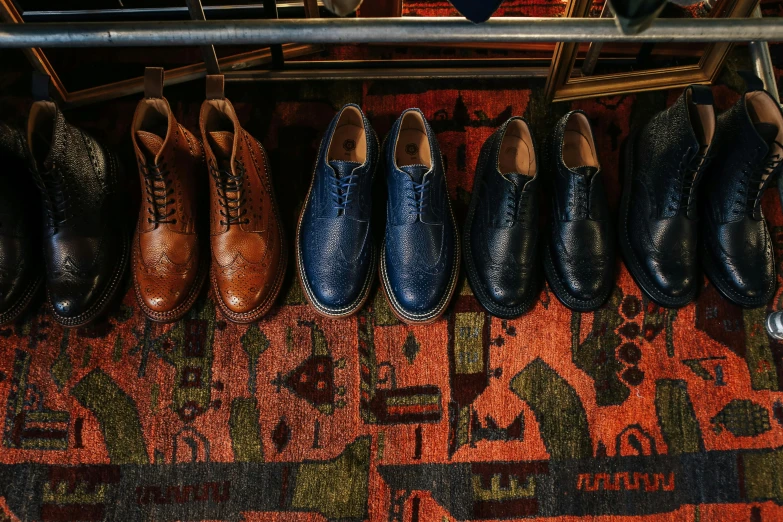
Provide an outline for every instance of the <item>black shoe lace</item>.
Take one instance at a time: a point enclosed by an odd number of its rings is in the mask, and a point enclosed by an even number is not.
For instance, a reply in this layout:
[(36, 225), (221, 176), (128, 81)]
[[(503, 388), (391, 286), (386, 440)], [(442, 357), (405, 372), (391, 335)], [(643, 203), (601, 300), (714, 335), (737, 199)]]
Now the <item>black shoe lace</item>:
[(353, 195), (351, 188), (358, 184), (355, 180), (357, 175), (353, 172), (352, 173), (342, 177), (338, 176), (334, 170), (331, 177), (332, 187), (331, 194), (333, 201), (333, 208), (337, 210), (339, 216), (343, 213), (350, 202)]
[(249, 223), (249, 219), (242, 217), (247, 213), (247, 209), (243, 207), (245, 203), (244, 192), (244, 183), (245, 173), (244, 166), (237, 161), (236, 168), (237, 175), (233, 174), (230, 169), (220, 169), (214, 164), (210, 165), (210, 172), (217, 184), (217, 194), (219, 202), (222, 208), (219, 214), (226, 219), (219, 221), (222, 226), (236, 224), (245, 224)]
[[(696, 147), (689, 147), (680, 161), (677, 180), (679, 185), (677, 199), (673, 199), (670, 204), (669, 210), (675, 212), (678, 210), (682, 211), (686, 214), (690, 214), (694, 209), (696, 202), (695, 192), (694, 189), (698, 181), (700, 176), (710, 159), (708, 151), (702, 152), (700, 148)], [(690, 159), (687, 158), (696, 152)]]
[[(772, 180), (783, 162), (783, 157), (779, 154), (770, 154), (764, 158), (763, 162), (759, 167), (754, 169), (752, 164), (748, 164), (743, 172), (747, 180), (747, 184), (741, 187), (738, 193), (737, 205), (743, 205), (747, 212), (756, 215), (761, 202), (761, 198), (765, 190)], [(783, 147), (779, 142), (775, 142), (777, 147)]]
[(520, 210), (524, 208), (528, 197), (530, 193), (523, 188), (525, 187), (513, 182), (510, 182), (505, 194), (503, 205), (503, 217), (504, 215), (506, 225), (511, 226), (518, 220)]
[(572, 201), (570, 202), (572, 211), (575, 219), (581, 219), (586, 217), (589, 211), (588, 206), (588, 197), (587, 176), (580, 174), (574, 176), (576, 186), (574, 188)]
[(173, 208), (167, 210), (168, 205), (175, 203), (169, 196), (173, 194), (173, 189), (167, 184), (169, 171), (165, 162), (162, 164), (152, 164), (142, 163), (141, 166), (145, 184), (145, 189), (147, 196), (146, 200), (152, 208), (148, 208), (147, 211), (150, 215), (147, 219), (148, 223), (161, 224), (169, 223), (174, 224), (178, 223), (176, 219), (168, 219), (176, 212)]
[(39, 176), (35, 176), (35, 181), (42, 195), (44, 206), (49, 224), (54, 227), (61, 227), (66, 225), (68, 221), (72, 216), (70, 210), (70, 206), (71, 197), (69, 193), (64, 173), (61, 167), (54, 162), (48, 171), (42, 172)]
[(416, 216), (417, 219), (421, 219), (429, 200), (428, 194), (431, 183), (431, 179), (427, 179), (421, 182), (417, 182), (411, 179), (408, 181), (411, 185), (411, 190), (407, 192), (408, 201), (411, 208), (411, 214)]

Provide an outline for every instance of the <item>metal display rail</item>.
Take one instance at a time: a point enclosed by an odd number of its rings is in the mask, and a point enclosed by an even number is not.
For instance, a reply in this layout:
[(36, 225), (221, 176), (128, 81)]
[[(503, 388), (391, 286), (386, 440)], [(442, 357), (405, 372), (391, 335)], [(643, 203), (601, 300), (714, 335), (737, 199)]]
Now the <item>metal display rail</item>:
[(648, 42), (657, 43), (783, 41), (783, 22), (775, 18), (727, 19), (658, 19), (643, 33), (632, 35), (620, 33), (612, 19), (570, 18), (534, 18), (504, 17), (477, 24), (451, 17), (357, 19), (331, 19), (200, 21), (196, 20), (151, 22), (71, 22), (0, 24), (0, 48), (47, 47), (175, 46), (302, 43), (321, 44), (382, 43), (518, 43), (541, 42)]
[[(277, 19), (276, 0), (263, 0), (266, 19), (244, 20), (206, 20), (199, 0), (187, 0), (191, 20), (143, 21), (37, 22), (35, 17), (26, 23), (0, 23), (0, 48), (56, 48), (159, 46), (201, 46), (207, 71), (213, 73), (220, 69), (212, 46), (255, 44), (271, 46), (271, 69), (257, 71), (223, 71), (228, 81), (339, 79), (445, 78), (470, 78), (479, 69), (483, 78), (547, 76), (547, 60), (536, 58), (477, 60), (464, 60), (460, 67), (450, 66), (447, 60), (396, 60), (392, 62), (346, 61), (285, 62), (281, 45), (286, 44), (507, 44), (561, 42), (684, 43), (747, 42), (756, 71), (772, 94), (778, 97), (767, 41), (783, 41), (783, 20), (776, 18), (762, 18), (757, 7), (752, 18), (657, 19), (645, 32), (631, 35), (621, 33), (611, 18), (541, 18), (499, 17), (478, 25), (455, 17), (355, 18), (329, 18)], [(316, 13), (319, 8), (315, 0), (306, 0), (305, 9)], [(523, 63), (533, 67), (520, 67)]]

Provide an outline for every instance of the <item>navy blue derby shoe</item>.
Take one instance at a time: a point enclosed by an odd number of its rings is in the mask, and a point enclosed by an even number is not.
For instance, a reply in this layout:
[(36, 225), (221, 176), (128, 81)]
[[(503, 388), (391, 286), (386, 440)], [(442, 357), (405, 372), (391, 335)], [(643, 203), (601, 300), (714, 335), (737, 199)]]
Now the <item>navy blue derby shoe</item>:
[(533, 137), (525, 120), (520, 117), (513, 117), (503, 124), (483, 145), (478, 162), (469, 209), (464, 231), (465, 259), (468, 279), (475, 296), (485, 309), (494, 315), (503, 318), (515, 318), (529, 310), (537, 300), (541, 280), (539, 264), (537, 260), (539, 199), (538, 162)]
[(366, 117), (357, 105), (347, 104), (333, 119), (320, 145), (312, 182), (299, 221), (297, 232), (297, 262), (301, 283), (311, 305), (321, 314), (330, 317), (345, 317), (357, 311), (365, 301), (369, 293), (375, 270), (375, 249), (371, 227), (371, 190), (379, 154), (378, 140)]
[(384, 290), (395, 315), (407, 323), (430, 323), (439, 318), (447, 307), (456, 285), (459, 271), (459, 238), (448, 195), (441, 154), (434, 136), (421, 111), (417, 109), (407, 109), (397, 120), (385, 140), (383, 154), (388, 189), (387, 216), (384, 245), (381, 253), (380, 270)]

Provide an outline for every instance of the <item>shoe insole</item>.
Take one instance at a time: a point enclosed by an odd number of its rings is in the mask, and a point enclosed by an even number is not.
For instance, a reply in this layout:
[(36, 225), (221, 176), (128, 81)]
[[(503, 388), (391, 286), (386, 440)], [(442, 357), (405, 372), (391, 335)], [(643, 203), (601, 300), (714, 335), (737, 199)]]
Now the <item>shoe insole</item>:
[(574, 131), (566, 130), (564, 134), (563, 149), (562, 154), (565, 165), (569, 168), (573, 168), (581, 166), (593, 166), (592, 151), (588, 138), (583, 135), (578, 131)]
[(362, 164), (366, 161), (366, 137), (364, 129), (362, 126), (346, 123), (336, 128), (331, 140), (330, 148), (328, 154), (328, 161), (336, 160), (356, 162)]
[(531, 167), (531, 149), (522, 137), (505, 134), (501, 145), (501, 149), (499, 153), (499, 170), (501, 174), (517, 173), (527, 175), (534, 175), (530, 173)]
[(429, 144), (426, 133), (422, 130), (414, 128), (400, 129), (395, 152), (395, 158), (397, 166), (401, 167), (411, 165), (424, 165), (428, 168), (431, 168), (431, 156)]

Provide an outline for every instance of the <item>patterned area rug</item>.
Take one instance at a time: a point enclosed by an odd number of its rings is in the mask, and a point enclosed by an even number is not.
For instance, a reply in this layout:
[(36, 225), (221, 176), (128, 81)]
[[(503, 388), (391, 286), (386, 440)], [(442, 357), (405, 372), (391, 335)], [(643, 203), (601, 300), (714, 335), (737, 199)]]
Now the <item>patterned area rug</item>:
[[(305, 302), (291, 264), (283, 297), (267, 318), (248, 327), (225, 322), (207, 294), (184, 320), (164, 327), (143, 319), (130, 289), (105, 320), (74, 332), (58, 327), (42, 304), (20, 322), (0, 330), (0, 520), (215, 520), (425, 522), (522, 519), (628, 521), (720, 520), (781, 520), (783, 510), (783, 344), (769, 340), (762, 325), (767, 311), (781, 308), (780, 292), (768, 309), (742, 310), (726, 303), (706, 281), (697, 302), (679, 311), (665, 311), (643, 297), (618, 259), (618, 284), (608, 304), (595, 314), (570, 313), (545, 288), (534, 310), (517, 320), (501, 321), (483, 313), (464, 281), (446, 316), (431, 326), (409, 327), (396, 320), (379, 292), (355, 318), (331, 321), (316, 315)], [(418, 105), (432, 123), (447, 163), (449, 188), (460, 224), (465, 215), (480, 145), (510, 115), (525, 114), (541, 140), (570, 105), (544, 103), (541, 83), (421, 82), (375, 82), (371, 83), (230, 84), (227, 90), (246, 128), (267, 146), (290, 238), (307, 188), (321, 133), (343, 102), (360, 102), (381, 137), (404, 108)], [(613, 209), (618, 199), (617, 165), (620, 145), (629, 130), (676, 99), (678, 92), (661, 92), (574, 102), (590, 115)], [(137, 97), (65, 112), (67, 118), (110, 141), (131, 159), (127, 131)], [(196, 82), (166, 90), (179, 121), (195, 131), (203, 86)], [(771, 190), (762, 204), (773, 233), (777, 259), (783, 258), (783, 216), (777, 191)], [(735, 102), (742, 84), (728, 72), (714, 89), (718, 110)], [(22, 109), (26, 99), (5, 97), (0, 106)]]

